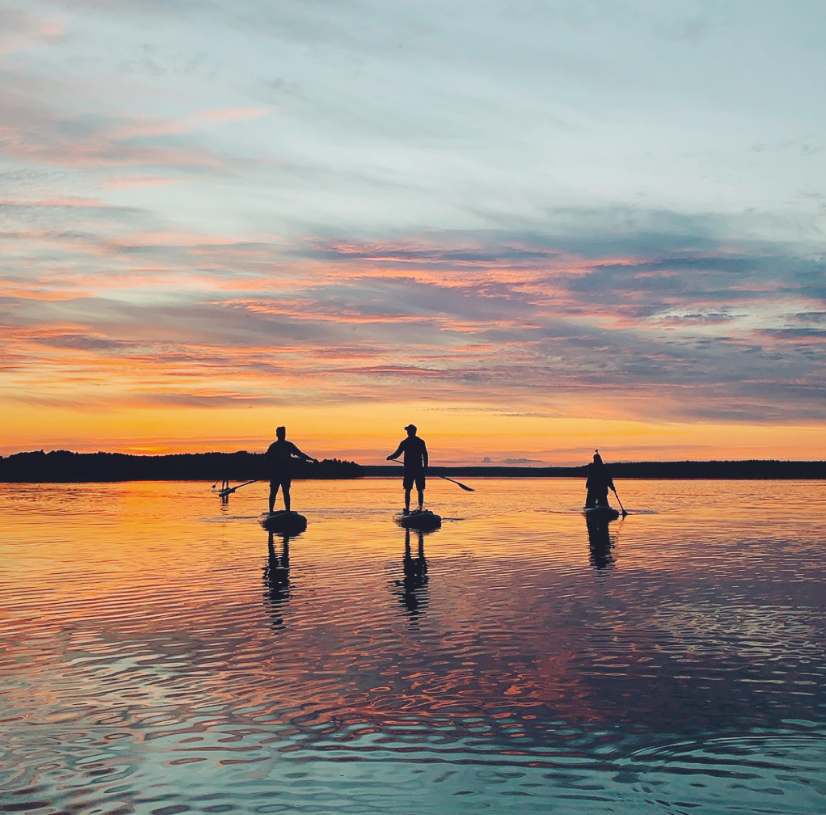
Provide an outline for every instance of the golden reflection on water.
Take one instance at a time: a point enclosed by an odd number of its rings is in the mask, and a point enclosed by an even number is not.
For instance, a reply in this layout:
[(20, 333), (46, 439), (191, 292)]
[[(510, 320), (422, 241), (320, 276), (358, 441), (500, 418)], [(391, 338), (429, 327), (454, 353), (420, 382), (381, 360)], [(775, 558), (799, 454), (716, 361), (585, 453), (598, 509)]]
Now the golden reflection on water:
[[(427, 490), (431, 506), (444, 516), (443, 529), (420, 537), (392, 524), (402, 496), (397, 480), (295, 483), (293, 505), (310, 519), (307, 532), (288, 540), (262, 530), (256, 520), (267, 498), (262, 484), (245, 487), (222, 506), (204, 482), (67, 485), (0, 485), (0, 704), (0, 785), (14, 805), (48, 801), (39, 811), (76, 805), (81, 786), (88, 806), (162, 812), (164, 806), (198, 808), (196, 785), (214, 805), (257, 811), (276, 795), (287, 811), (401, 811), (415, 789), (419, 812), (545, 810), (557, 795), (584, 811), (669, 811), (674, 799), (725, 812), (733, 793), (728, 779), (707, 769), (717, 761), (739, 777), (744, 808), (769, 784), (793, 807), (820, 806), (826, 794), (813, 769), (824, 754), (824, 608), (822, 546), (826, 506), (821, 485), (803, 482), (626, 482), (618, 486), (631, 516), (606, 526), (588, 525), (579, 511), (584, 485), (573, 480), (476, 480), (473, 495), (433, 479)], [(340, 792), (342, 778), (329, 765), (346, 766), (351, 786)]]

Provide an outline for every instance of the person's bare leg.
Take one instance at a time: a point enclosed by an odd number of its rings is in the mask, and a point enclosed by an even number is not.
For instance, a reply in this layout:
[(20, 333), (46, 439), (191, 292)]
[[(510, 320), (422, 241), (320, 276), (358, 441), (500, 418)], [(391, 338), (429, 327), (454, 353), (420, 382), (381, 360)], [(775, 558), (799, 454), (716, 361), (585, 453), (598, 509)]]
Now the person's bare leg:
[(283, 496), (285, 507), (286, 512), (291, 512), (291, 506), (290, 485), (284, 484), (282, 488), (283, 492)]
[(411, 487), (405, 487), (404, 493), (405, 509), (405, 513), (409, 512), (410, 507)]
[(271, 484), (270, 488), (269, 501), (269, 512), (272, 513), (274, 509), (275, 502), (278, 490), (278, 483), (274, 484)]
[(424, 497), (424, 490), (420, 488), (417, 488), (418, 496), (418, 507), (420, 511), (423, 509)]

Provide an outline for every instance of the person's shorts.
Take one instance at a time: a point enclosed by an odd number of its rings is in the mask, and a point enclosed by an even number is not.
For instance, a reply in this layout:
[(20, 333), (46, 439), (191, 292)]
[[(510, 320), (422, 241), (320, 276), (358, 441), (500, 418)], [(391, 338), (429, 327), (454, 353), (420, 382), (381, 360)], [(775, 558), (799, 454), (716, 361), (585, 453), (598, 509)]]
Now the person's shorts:
[(411, 489), (415, 483), (418, 490), (425, 490), (426, 481), (425, 472), (420, 472), (418, 473), (405, 473), (403, 477), (403, 483), (404, 489)]
[(284, 489), (289, 489), (291, 485), (291, 477), (288, 475), (273, 475), (270, 480), (270, 488), (274, 490), (280, 487)]

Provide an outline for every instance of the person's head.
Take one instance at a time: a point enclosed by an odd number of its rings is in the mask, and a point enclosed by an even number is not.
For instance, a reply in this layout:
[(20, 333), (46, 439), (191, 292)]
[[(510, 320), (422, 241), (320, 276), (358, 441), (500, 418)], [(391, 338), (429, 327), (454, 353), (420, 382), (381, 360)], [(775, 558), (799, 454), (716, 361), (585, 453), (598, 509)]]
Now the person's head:
[(278, 426), (275, 431), (276, 433), (276, 437), (280, 440), (284, 440), (286, 436), (286, 430), (285, 426)]
[(412, 424), (408, 424), (404, 429), (407, 433), (409, 437), (415, 436), (417, 431), (417, 427)]
[(602, 464), (603, 462), (598, 450), (595, 450), (595, 453), (593, 457), (593, 462), (596, 464)]

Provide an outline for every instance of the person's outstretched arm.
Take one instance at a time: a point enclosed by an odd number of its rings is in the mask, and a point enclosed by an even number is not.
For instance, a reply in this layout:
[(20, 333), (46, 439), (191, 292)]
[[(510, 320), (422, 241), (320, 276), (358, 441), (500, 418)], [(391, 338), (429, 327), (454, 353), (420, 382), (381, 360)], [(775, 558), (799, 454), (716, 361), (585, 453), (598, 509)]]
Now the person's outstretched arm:
[(293, 444), (292, 446), (291, 455), (300, 459), (301, 460), (309, 462), (317, 462), (318, 460), (310, 456), (302, 451)]
[(401, 442), (395, 452), (387, 456), (387, 460), (395, 460), (403, 451), (403, 447)]

